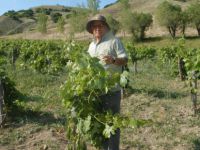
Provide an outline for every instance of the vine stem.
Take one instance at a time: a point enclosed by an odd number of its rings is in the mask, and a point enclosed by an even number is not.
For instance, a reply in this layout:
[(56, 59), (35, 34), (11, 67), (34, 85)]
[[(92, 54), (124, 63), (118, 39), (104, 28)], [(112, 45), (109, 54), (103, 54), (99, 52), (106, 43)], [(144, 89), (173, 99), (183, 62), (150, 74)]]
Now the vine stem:
[(193, 102), (193, 107), (195, 116), (197, 113), (197, 91), (196, 93), (197, 87), (197, 76), (196, 71), (193, 71), (192, 74), (191, 87), (192, 87), (191, 94), (191, 98)]
[(104, 125), (107, 125), (105, 123), (101, 121), (95, 116), (91, 115), (92, 116), (99, 122)]

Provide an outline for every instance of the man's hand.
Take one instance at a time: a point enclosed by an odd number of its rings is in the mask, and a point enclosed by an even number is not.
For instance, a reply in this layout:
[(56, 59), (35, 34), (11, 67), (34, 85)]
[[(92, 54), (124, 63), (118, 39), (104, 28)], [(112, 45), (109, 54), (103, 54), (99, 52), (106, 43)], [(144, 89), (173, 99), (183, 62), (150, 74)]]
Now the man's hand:
[(101, 59), (103, 61), (107, 64), (113, 64), (119, 66), (123, 66), (127, 64), (128, 60), (127, 58), (116, 58), (110, 55), (105, 55), (107, 56), (102, 56)]
[(107, 56), (104, 56), (101, 58), (102, 60), (103, 61), (107, 64), (113, 64), (115, 62), (115, 58), (114, 57), (110, 55), (105, 55)]

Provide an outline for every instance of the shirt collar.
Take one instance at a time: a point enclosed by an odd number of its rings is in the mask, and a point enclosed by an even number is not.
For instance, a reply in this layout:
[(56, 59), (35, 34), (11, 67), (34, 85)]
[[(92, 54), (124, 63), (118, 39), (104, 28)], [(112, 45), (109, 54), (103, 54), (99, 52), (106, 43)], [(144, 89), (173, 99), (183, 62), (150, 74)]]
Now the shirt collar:
[(111, 37), (113, 37), (113, 33), (110, 31), (109, 31), (105, 33), (99, 43), (96, 43), (96, 39), (94, 38), (93, 40), (95, 44), (98, 44), (104, 41), (105, 41)]

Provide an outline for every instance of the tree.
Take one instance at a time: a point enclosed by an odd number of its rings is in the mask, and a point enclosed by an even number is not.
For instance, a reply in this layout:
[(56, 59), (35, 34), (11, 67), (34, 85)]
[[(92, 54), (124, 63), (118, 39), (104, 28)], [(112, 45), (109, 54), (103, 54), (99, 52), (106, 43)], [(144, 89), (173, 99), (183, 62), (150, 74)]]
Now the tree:
[(129, 2), (129, 0), (119, 0), (117, 1), (120, 5), (120, 8), (121, 10), (119, 14), (120, 18), (119, 17), (120, 27), (123, 32), (124, 36), (125, 38), (125, 31), (128, 31), (129, 26), (131, 23), (129, 18), (131, 18), (131, 12)]
[(48, 18), (45, 14), (41, 13), (42, 14), (38, 14), (38, 19), (37, 17), (38, 21), (37, 19), (38, 27), (38, 31), (44, 34), (45, 33), (47, 33), (47, 22)]
[(183, 36), (185, 37), (185, 30), (187, 26), (189, 23), (189, 16), (187, 11), (182, 11), (180, 15), (181, 15), (180, 18), (181, 16), (180, 21), (180, 28)]
[(107, 17), (106, 15), (106, 19), (110, 27), (112, 32), (115, 34), (119, 31), (120, 25), (120, 24), (117, 20), (112, 17), (112, 15), (108, 15)]
[(85, 26), (87, 22), (87, 19), (86, 19), (88, 15), (86, 14), (88, 13), (82, 13), (80, 14), (72, 14), (72, 16), (71, 16), (69, 21), (70, 25), (70, 29), (71, 33), (75, 33), (85, 31)]
[(57, 28), (60, 33), (64, 33), (64, 29), (65, 21), (63, 17), (60, 17), (58, 20), (57, 24)]
[(4, 15), (9, 17), (15, 20), (20, 21), (19, 18), (18, 13), (17, 12), (13, 10), (9, 10), (9, 11), (3, 14)]
[(22, 10), (17, 12), (21, 13), (20, 16), (21, 17), (23, 17), (32, 18), (34, 14), (34, 11), (31, 9), (27, 9), (29, 10)]
[(200, 35), (200, 2), (196, 2), (192, 4), (191, 4), (188, 9), (189, 15), (190, 21), (191, 19), (192, 24), (194, 24), (197, 30), (199, 37)]
[(121, 16), (120, 20), (121, 26), (123, 30), (128, 31), (132, 34), (132, 37), (134, 41), (143, 40), (145, 37), (145, 32), (152, 23), (153, 22), (152, 17), (152, 15), (147, 13), (148, 14), (142, 13), (137, 13), (135, 12), (133, 13), (128, 10), (125, 10), (121, 13), (120, 18)]
[(120, 27), (123, 32), (125, 38), (125, 32), (128, 31), (129, 31), (130, 26), (132, 22), (130, 18), (132, 18), (132, 11), (131, 13), (130, 9), (125, 9), (121, 11), (119, 15), (119, 17)]
[(51, 13), (50, 17), (51, 15), (51, 20), (55, 23), (57, 23), (60, 17), (62, 17), (62, 14), (61, 14), (57, 12), (58, 13)]
[(135, 29), (134, 27), (134, 22), (133, 25), (132, 31), (133, 30), (139, 31), (135, 33), (137, 34), (135, 35), (134, 35), (137, 41), (138, 40), (144, 40), (145, 36), (145, 31), (149, 28), (153, 21), (152, 16), (152, 15), (148, 13), (144, 14), (146, 13), (134, 13), (133, 16), (134, 19), (132, 19), (136, 21), (135, 24)]
[(35, 12), (36, 10), (36, 13), (42, 13), (47, 15), (51, 15), (50, 14), (53, 10), (50, 8), (44, 8), (38, 7), (40, 8), (36, 8)]
[(87, 0), (87, 4), (89, 9), (91, 10), (93, 14), (97, 13), (99, 6), (100, 0)]
[(129, 0), (118, 0), (118, 1), (120, 4), (123, 10), (124, 9), (129, 9), (130, 7)]
[(181, 12), (181, 7), (177, 5), (174, 5), (166, 1), (162, 3), (157, 7), (156, 13), (156, 17), (159, 22), (161, 26), (165, 26), (168, 30), (170, 34), (174, 39), (176, 35), (176, 32), (180, 24)]

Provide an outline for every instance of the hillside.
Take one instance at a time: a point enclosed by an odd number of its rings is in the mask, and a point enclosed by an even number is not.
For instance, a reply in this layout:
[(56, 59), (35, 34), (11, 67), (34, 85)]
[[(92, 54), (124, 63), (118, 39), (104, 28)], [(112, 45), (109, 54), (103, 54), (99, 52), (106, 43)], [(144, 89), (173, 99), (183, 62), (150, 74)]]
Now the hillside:
[[(0, 17), (0, 38), (17, 38), (38, 39), (47, 39), (64, 38), (66, 37), (69, 31), (69, 25), (68, 21), (67, 16), (71, 16), (69, 15), (76, 13), (78, 14), (88, 10), (84, 8), (73, 7), (69, 7), (58, 5), (53, 6), (51, 5), (44, 5), (42, 6), (35, 7), (25, 10), (21, 10), (16, 12), (14, 11), (9, 11), (5, 14), (1, 16)], [(45, 36), (38, 32), (37, 29), (37, 17), (39, 13), (44, 13), (48, 16), (47, 29), (47, 33)], [(63, 34), (59, 34), (56, 28), (57, 24), (52, 21), (50, 14), (60, 13), (65, 19), (66, 24), (65, 27), (65, 33)], [(79, 34), (78, 37), (80, 37)]]
[[(130, 0), (130, 7), (133, 13), (134, 12), (138, 12), (149, 13), (153, 15), (153, 24), (147, 32), (147, 36), (164, 36), (168, 35), (168, 30), (167, 32), (166, 28), (160, 26), (155, 18), (155, 11), (159, 4), (166, 0)], [(106, 14), (113, 14), (117, 19), (119, 15), (117, 14), (121, 12), (120, 4), (118, 3), (116, 3), (108, 7), (101, 10), (101, 13)], [(194, 2), (196, 0), (191, 0), (184, 2), (172, 0), (167, 0), (168, 1), (173, 4), (175, 4), (180, 5), (182, 9), (183, 9), (187, 8), (190, 4)], [(191, 36), (192, 35), (197, 35), (196, 30), (195, 30), (191, 28), (187, 28), (186, 30), (186, 34)]]
[[(58, 33), (56, 28), (56, 24), (51, 21), (50, 17), (50, 13), (55, 12), (53, 13), (57, 13), (57, 12), (61, 14), (65, 17), (65, 16), (74, 12), (79, 13), (81, 13), (77, 8), (73, 7), (67, 7), (58, 5), (54, 6), (50, 6), (46, 5), (44, 6), (34, 7), (30, 9), (33, 10), (34, 14), (32, 18), (26, 18), (20, 19), (21, 23), (20, 22), (4, 16), (0, 16), (0, 35), (4, 35), (4, 37), (9, 38), (21, 38), (36, 39), (40, 38), (45, 39), (56, 39), (65, 38), (69, 36), (70, 36), (69, 21), (66, 19), (65, 31), (63, 35)], [(155, 11), (158, 5), (164, 1), (165, 0), (130, 0), (130, 2), (131, 10), (134, 11), (147, 13), (151, 13), (154, 17), (155, 15)], [(36, 18), (37, 14), (42, 10), (45, 10), (45, 13), (49, 13), (49, 18), (48, 25), (47, 34), (42, 36), (41, 35), (36, 29)], [(159, 26), (156, 20), (153, 17), (154, 21), (153, 24), (150, 28), (147, 33), (147, 36), (164, 36), (168, 35), (168, 31), (164, 28)], [(100, 9), (100, 13), (105, 14), (111, 14), (117, 18), (119, 17), (118, 13), (121, 11), (120, 4), (117, 2), (107, 6), (101, 10)], [(182, 2), (173, 0), (167, 0), (170, 2), (174, 4), (178, 4), (179, 5), (184, 9), (193, 2), (196, 0), (190, 0), (186, 2)], [(81, 39), (84, 38), (91, 38), (91, 36), (87, 33), (81, 33), (75, 35), (75, 38)], [(190, 36), (191, 35), (195, 35), (197, 34), (195, 30), (193, 29), (187, 28), (186, 30), (186, 34)], [(21, 34), (16, 34), (16, 33), (20, 33)], [(3, 19), (6, 18), (8, 19)], [(11, 34), (13, 35), (8, 35)]]
[(56, 10), (60, 11), (66, 8), (67, 7), (65, 7), (61, 5), (54, 5), (56, 6), (52, 5), (44, 5), (42, 6), (34, 7), (30, 8), (35, 11), (37, 10), (35, 9), (42, 8), (49, 9)]
[[(146, 0), (130, 0), (130, 6), (132, 11), (142, 12), (146, 13), (150, 13), (154, 15), (156, 9), (159, 4), (165, 1), (166, 1), (166, 0), (150, 0), (152, 1)], [(114, 15), (121, 11), (120, 5), (121, 4), (117, 3), (112, 5), (111, 6), (106, 8), (101, 11), (104, 13), (113, 13), (114, 11)], [(184, 2), (172, 0), (167, 0), (167, 1), (169, 1), (170, 3), (179, 5), (184, 9), (193, 2), (196, 0), (191, 0), (187, 2)]]
[(21, 23), (21, 22), (10, 18), (5, 16), (0, 16), (0, 35), (8, 34), (6, 33), (8, 32), (14, 28), (20, 25)]

